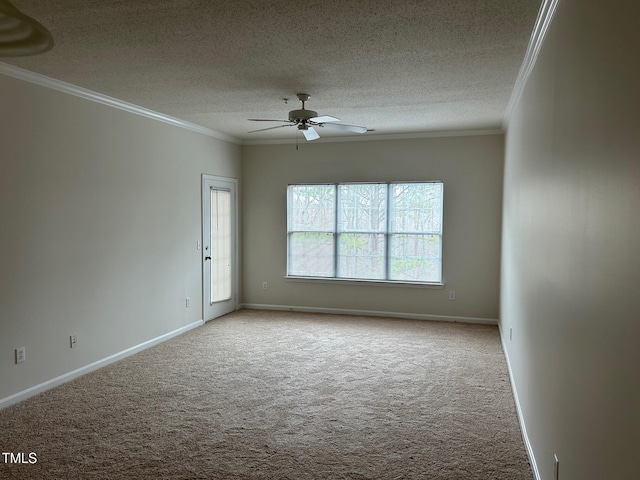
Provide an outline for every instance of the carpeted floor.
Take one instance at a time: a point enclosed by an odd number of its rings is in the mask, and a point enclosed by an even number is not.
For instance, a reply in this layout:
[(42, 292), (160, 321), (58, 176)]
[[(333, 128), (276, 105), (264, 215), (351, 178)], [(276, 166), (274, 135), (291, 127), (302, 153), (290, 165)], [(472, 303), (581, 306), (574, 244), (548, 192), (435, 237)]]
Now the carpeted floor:
[(35, 452), (37, 463), (20, 465), (0, 464), (0, 478), (45, 480), (60, 479), (373, 479), (533, 479), (521, 436), (497, 327), (380, 318), (241, 310), (152, 348), (21, 403), (0, 411), (0, 443), (2, 452)]

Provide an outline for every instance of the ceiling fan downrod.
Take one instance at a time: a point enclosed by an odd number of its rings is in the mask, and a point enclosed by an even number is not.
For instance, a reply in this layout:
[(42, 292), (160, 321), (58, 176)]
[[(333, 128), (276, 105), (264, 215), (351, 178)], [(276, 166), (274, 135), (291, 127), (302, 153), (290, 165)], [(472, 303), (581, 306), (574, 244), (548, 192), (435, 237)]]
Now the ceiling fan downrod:
[(303, 130), (307, 128), (300, 128), (300, 124), (306, 126), (309, 119), (317, 117), (317, 112), (310, 110), (305, 109), (305, 103), (310, 99), (310, 95), (303, 93), (296, 94), (298, 98), (302, 104), (302, 108), (297, 110), (293, 110), (289, 112), (289, 120), (297, 125), (299, 129)]

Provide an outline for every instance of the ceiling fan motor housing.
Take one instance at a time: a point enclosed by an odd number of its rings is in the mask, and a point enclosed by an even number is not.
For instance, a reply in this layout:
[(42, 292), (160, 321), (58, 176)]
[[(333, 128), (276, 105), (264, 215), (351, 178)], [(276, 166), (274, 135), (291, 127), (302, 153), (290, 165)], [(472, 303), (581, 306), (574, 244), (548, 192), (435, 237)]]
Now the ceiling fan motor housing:
[(305, 123), (310, 119), (318, 116), (317, 112), (310, 110), (304, 109), (295, 110), (289, 111), (289, 121), (296, 123)]

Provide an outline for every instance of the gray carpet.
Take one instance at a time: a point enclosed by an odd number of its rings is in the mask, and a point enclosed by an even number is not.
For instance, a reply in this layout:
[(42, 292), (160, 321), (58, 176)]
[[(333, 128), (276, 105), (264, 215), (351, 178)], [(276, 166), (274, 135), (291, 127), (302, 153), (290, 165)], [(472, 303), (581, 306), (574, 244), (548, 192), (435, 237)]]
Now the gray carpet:
[(1, 451), (37, 453), (37, 464), (0, 465), (0, 478), (31, 479), (524, 479), (533, 479), (521, 436), (497, 327), (379, 318), (241, 310), (145, 351), (25, 401), (0, 411)]

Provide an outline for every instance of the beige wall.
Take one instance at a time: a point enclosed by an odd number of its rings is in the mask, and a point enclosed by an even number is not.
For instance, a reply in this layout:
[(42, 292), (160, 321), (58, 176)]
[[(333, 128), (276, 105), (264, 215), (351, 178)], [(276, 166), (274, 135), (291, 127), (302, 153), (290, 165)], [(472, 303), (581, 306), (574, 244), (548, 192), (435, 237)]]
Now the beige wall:
[[(509, 123), (506, 142), (505, 187), (501, 296), (501, 326), (530, 443), (541, 479), (553, 480), (553, 454), (559, 455), (561, 480), (640, 479), (640, 219), (640, 58), (634, 50), (640, 43), (637, 2), (610, 2), (561, 0), (533, 74)], [(513, 328), (513, 340), (509, 342), (509, 330)]]
[[(6, 76), (0, 75), (0, 145), (2, 149), (0, 160), (0, 283), (0, 400), (21, 391), (202, 319), (201, 260), (195, 244), (201, 237), (201, 173), (240, 177), (240, 147), (200, 134)], [(27, 362), (14, 365), (14, 348), (26, 346)], [(78, 334), (78, 348), (69, 349), (69, 335)], [(186, 296), (191, 297), (192, 307), (185, 309)]]
[[(497, 319), (499, 304), (499, 269), (503, 157), (503, 135), (484, 135), (480, 136), (301, 144), (299, 151), (292, 145), (244, 146), (242, 152), (243, 202), (243, 279), (245, 303), (278, 307), (295, 307), (401, 313), (406, 314)], [(446, 288), (436, 289), (298, 282), (284, 279), (286, 271), (286, 188), (289, 183), (368, 181), (398, 181), (403, 180), (444, 180), (443, 278)], [(448, 300), (449, 289), (457, 291), (457, 301)], [(263, 291), (262, 283), (266, 281), (269, 289)]]

